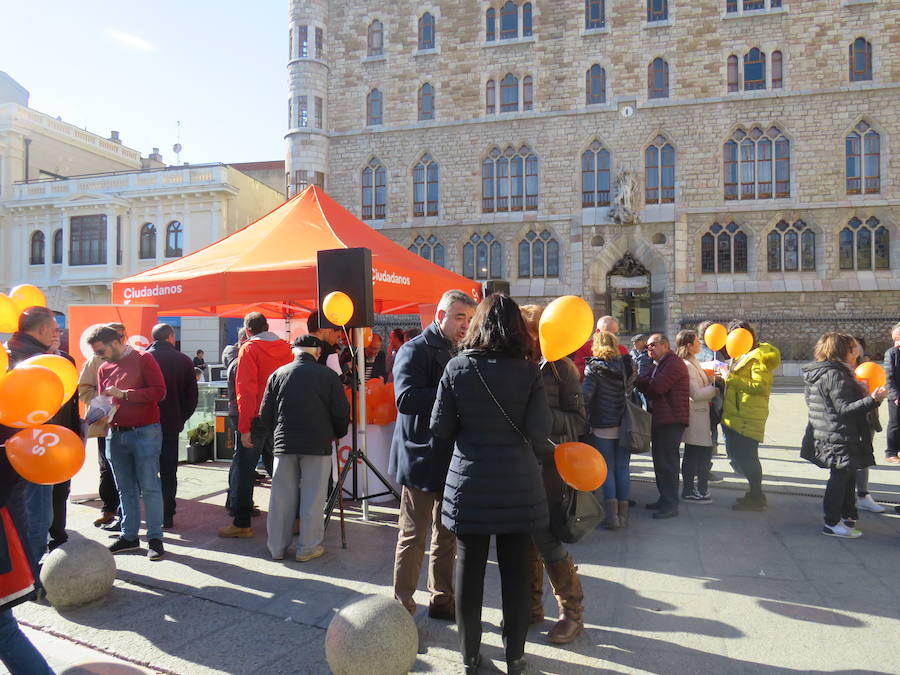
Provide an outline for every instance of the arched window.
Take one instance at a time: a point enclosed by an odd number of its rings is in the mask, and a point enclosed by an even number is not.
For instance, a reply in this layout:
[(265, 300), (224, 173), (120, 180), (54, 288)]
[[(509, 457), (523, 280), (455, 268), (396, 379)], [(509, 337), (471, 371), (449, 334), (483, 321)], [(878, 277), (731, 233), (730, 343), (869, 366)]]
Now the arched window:
[(419, 234), (408, 248), (408, 250), (439, 266), (446, 267), (445, 262), (445, 248), (433, 234), (426, 238)]
[(730, 93), (739, 91), (739, 61), (737, 55), (730, 55), (727, 60), (727, 91)]
[(485, 37), (486, 41), (494, 41), (496, 38), (496, 12), (494, 8), (489, 8), (486, 12), (486, 30)]
[(425, 83), (420, 87), (418, 101), (418, 120), (433, 120), (435, 116), (434, 101), (434, 87), (429, 83)]
[(647, 0), (647, 22), (664, 21), (668, 19), (668, 5), (667, 0)]
[(518, 111), (518, 79), (513, 74), (509, 73), (502, 78), (500, 86), (500, 112), (514, 112)]
[(873, 79), (872, 59), (872, 44), (860, 36), (849, 46), (849, 78), (851, 82), (856, 81), (864, 81)]
[(729, 274), (734, 273), (746, 273), (748, 264), (748, 242), (746, 234), (735, 223), (731, 222), (724, 228), (715, 222), (701, 238), (701, 272)]
[(766, 89), (766, 57), (764, 53), (757, 48), (753, 48), (744, 55), (744, 91)]
[(367, 96), (366, 102), (367, 114), (367, 126), (383, 125), (383, 99), (381, 91), (377, 88), (371, 90)]
[(605, 0), (585, 0), (585, 28), (589, 30), (601, 28), (605, 27)]
[(523, 93), (522, 97), (523, 101), (523, 110), (528, 111), (533, 110), (533, 79), (530, 75), (523, 78)]
[(645, 151), (645, 202), (649, 204), (674, 203), (675, 181), (675, 150), (665, 137), (660, 135), (655, 138), (653, 143)]
[(599, 64), (593, 64), (586, 72), (586, 80), (585, 84), (586, 92), (586, 104), (598, 104), (606, 102), (606, 75), (605, 70)]
[(52, 264), (61, 264), (63, 256), (63, 232), (61, 228), (54, 231), (52, 247)]
[(739, 127), (724, 145), (724, 195), (726, 200), (741, 199), (765, 199), (774, 197), (781, 198), (790, 197), (790, 142), (778, 127), (773, 126), (764, 132), (759, 126), (753, 126), (749, 133)]
[(435, 21), (434, 17), (431, 13), (426, 12), (419, 18), (418, 27), (418, 50), (435, 49)]
[(166, 229), (166, 238), (165, 257), (181, 257), (183, 254), (183, 238), (184, 236), (182, 224), (177, 220), (169, 223)]
[(667, 242), (667, 236), (663, 233), (655, 233), (652, 238), (652, 243), (656, 245), (665, 245)]
[(156, 258), (156, 229), (154, 224), (148, 222), (142, 226), (139, 235), (139, 259), (152, 259)]
[(377, 158), (373, 158), (363, 170), (362, 175), (362, 220), (386, 219), (386, 170)]
[(648, 98), (652, 99), (669, 97), (669, 67), (667, 62), (661, 58), (657, 57), (652, 61), (648, 67)]
[(512, 0), (508, 0), (500, 9), (500, 40), (518, 38), (518, 9), (516, 5)]
[(532, 5), (530, 2), (526, 2), (522, 7), (522, 33), (523, 37), (528, 37), (533, 35), (533, 16)]
[(529, 231), (518, 245), (518, 277), (523, 278), (534, 278), (559, 277), (559, 243), (547, 230), (543, 230), (539, 235), (533, 231)]
[(426, 154), (414, 165), (413, 174), (414, 198), (413, 197), (414, 216), (437, 216), (439, 200), (439, 167), (430, 155)]
[(771, 85), (773, 89), (778, 89), (783, 87), (783, 59), (782, 52), (778, 50), (772, 52), (771, 57)]
[(880, 136), (866, 121), (860, 121), (848, 135), (845, 140), (846, 166), (846, 188), (849, 195), (862, 194), (864, 189), (865, 194), (875, 194), (880, 192)]
[(367, 55), (371, 57), (383, 55), (383, 25), (379, 20), (375, 19), (370, 24), (368, 28), (367, 47)]
[(496, 87), (495, 82), (493, 79), (486, 82), (485, 97), (485, 104), (486, 114), (494, 114), (496, 111)]
[(869, 217), (864, 224), (859, 218), (853, 217), (839, 235), (839, 266), (841, 270), (855, 270), (890, 269), (889, 243), (889, 232), (876, 217)]
[(610, 153), (600, 142), (595, 140), (583, 154), (581, 160), (582, 172), (582, 208), (610, 206)]
[(463, 247), (463, 276), (473, 279), (481, 280), (502, 278), (502, 250), (501, 245), (490, 232), (483, 235), (473, 234)]
[(801, 219), (790, 225), (782, 219), (767, 236), (767, 263), (768, 271), (772, 272), (810, 271), (815, 271), (815, 234)]
[(41, 265), (45, 264), (45, 235), (40, 231), (35, 231), (32, 235), (30, 244), (30, 265)]
[(538, 158), (527, 146), (521, 146), (517, 152), (511, 145), (503, 153), (495, 147), (483, 161), (482, 168), (483, 212), (495, 212), (536, 210), (538, 206)]

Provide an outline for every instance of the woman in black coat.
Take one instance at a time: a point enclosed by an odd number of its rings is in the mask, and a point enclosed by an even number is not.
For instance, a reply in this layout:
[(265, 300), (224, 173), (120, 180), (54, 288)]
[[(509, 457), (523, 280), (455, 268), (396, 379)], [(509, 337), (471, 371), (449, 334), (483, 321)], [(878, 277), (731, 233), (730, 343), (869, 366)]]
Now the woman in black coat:
[(859, 354), (859, 345), (852, 336), (829, 331), (820, 338), (815, 347), (815, 361), (802, 367), (806, 401), (809, 411), (809, 421), (800, 456), (831, 470), (823, 501), (825, 522), (822, 534), (847, 538), (858, 538), (862, 533), (855, 527), (858, 516), (855, 504), (854, 484), (856, 470), (875, 464), (870, 430), (866, 418), (868, 411), (875, 409), (886, 396), (886, 390), (881, 386), (867, 396), (852, 372)]
[(509, 674), (525, 672), (524, 648), (529, 622), (529, 552), (532, 532), (549, 527), (546, 497), (537, 455), (551, 431), (551, 416), (539, 367), (529, 359), (533, 346), (515, 301), (494, 293), (477, 307), (467, 335), (460, 344), (461, 353), (448, 362), (437, 392), (431, 423), (435, 452), (452, 452), (442, 503), (442, 523), (457, 535), (456, 614), (466, 673), (477, 673), (480, 662), (481, 624), (484, 578), (491, 536), (495, 535), (503, 598), (503, 632)]

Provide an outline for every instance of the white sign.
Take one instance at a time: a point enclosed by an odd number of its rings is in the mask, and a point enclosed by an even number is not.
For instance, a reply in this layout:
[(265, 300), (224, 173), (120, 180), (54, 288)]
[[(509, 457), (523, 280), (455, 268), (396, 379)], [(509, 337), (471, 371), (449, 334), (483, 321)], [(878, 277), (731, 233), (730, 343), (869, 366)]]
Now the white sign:
[(609, 276), (609, 283), (612, 288), (625, 289), (645, 288), (649, 286), (649, 279), (647, 275), (644, 275), (633, 277), (616, 276)]

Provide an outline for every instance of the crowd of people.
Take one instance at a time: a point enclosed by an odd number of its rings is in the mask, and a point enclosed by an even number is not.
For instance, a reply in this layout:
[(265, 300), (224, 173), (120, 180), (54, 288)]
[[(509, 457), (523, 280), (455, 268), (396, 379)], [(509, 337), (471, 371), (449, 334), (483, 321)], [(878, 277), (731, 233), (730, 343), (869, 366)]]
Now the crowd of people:
[[(415, 594), (430, 534), (427, 581), (429, 617), (457, 622), (465, 672), (480, 672), (484, 581), (491, 538), (495, 539), (502, 591), (503, 633), (508, 673), (527, 673), (524, 651), (528, 626), (544, 621), (543, 593), (545, 572), (558, 605), (558, 618), (548, 632), (549, 642), (567, 645), (584, 629), (584, 596), (575, 562), (549, 517), (562, 503), (567, 489), (553, 461), (555, 445), (579, 440), (593, 445), (605, 460), (608, 475), (595, 494), (604, 506), (603, 527), (611, 531), (629, 527), (630, 457), (623, 422), (626, 405), (640, 406), (650, 414), (650, 447), (659, 498), (646, 505), (656, 520), (678, 517), (681, 503), (709, 504), (712, 461), (721, 427), (732, 468), (747, 481), (747, 492), (731, 506), (737, 511), (764, 512), (768, 507), (759, 457), (780, 350), (758, 339), (753, 325), (737, 319), (728, 328), (749, 330), (753, 348), (736, 359), (703, 343), (707, 322), (679, 332), (672, 343), (664, 333), (633, 336), (630, 350), (619, 342), (616, 319), (602, 316), (590, 340), (569, 357), (550, 362), (542, 357), (538, 338), (542, 309), (494, 293), (478, 303), (463, 291), (449, 291), (439, 300), (434, 321), (422, 330), (391, 330), (386, 352), (377, 333), (365, 347), (364, 377), (393, 382), (398, 414), (391, 444), (389, 471), (402, 486), (393, 574), (393, 595), (413, 615), (416, 611)], [(351, 416), (345, 391), (351, 351), (342, 342), (346, 333), (310, 316), (306, 334), (289, 343), (270, 330), (263, 314), (248, 313), (235, 343), (223, 351), (231, 416), (236, 430), (226, 506), (232, 521), (218, 530), (221, 538), (252, 539), (252, 518), (261, 514), (252, 499), (260, 462), (272, 480), (266, 525), (268, 550), (273, 560), (284, 560), (296, 534), (295, 561), (306, 562), (324, 555), (322, 511), (330, 488), (334, 442), (347, 434)], [(86, 339), (94, 353), (81, 370), (77, 394), (50, 421), (97, 440), (102, 509), (94, 525), (120, 534), (110, 546), (112, 553), (138, 550), (142, 503), (150, 560), (164, 557), (163, 530), (175, 526), (179, 434), (198, 403), (196, 365), (204, 360), (200, 349), (193, 360), (176, 349), (174, 327), (160, 323), (146, 352), (130, 347), (124, 324), (96, 327)], [(852, 372), (866, 357), (863, 341), (838, 331), (824, 334), (815, 346), (815, 361), (802, 368), (809, 419), (800, 455), (830, 471), (823, 501), (824, 535), (859, 538), (858, 510), (885, 511), (867, 491), (880, 403), (888, 401), (886, 462), (900, 464), (898, 424), (900, 381), (900, 324), (896, 324), (884, 363), (888, 383), (870, 390)], [(19, 479), (3, 454), (0, 458), (0, 496), (20, 534), (36, 579), (41, 557), (64, 542), (69, 485), (41, 486)], [(59, 331), (52, 311), (34, 306), (20, 315), (19, 329), (7, 343), (11, 367), (36, 354), (59, 352)], [(20, 633), (8, 608), (26, 597), (8, 600), (0, 613), (0, 655), (13, 672), (49, 672), (42, 658)], [(89, 408), (85, 424), (78, 418), (78, 399)], [(16, 432), (2, 427), (0, 441)]]

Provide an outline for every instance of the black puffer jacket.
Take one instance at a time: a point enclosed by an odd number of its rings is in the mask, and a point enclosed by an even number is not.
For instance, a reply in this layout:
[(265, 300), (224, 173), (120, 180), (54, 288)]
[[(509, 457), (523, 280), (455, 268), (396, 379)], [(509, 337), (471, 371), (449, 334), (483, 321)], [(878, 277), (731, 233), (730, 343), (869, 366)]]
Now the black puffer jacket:
[(624, 408), (625, 382), (630, 385), (633, 377), (633, 368), (630, 356), (626, 355), (610, 360), (606, 360), (595, 357), (587, 358), (583, 384), (584, 402), (591, 428), (607, 428), (619, 426)]
[[(450, 452), (450, 443), (454, 444), (443, 495), (442, 523), (456, 534), (496, 534), (532, 532), (548, 526), (547, 502), (537, 456), (551, 431), (552, 420), (544, 389), (543, 380), (537, 364), (501, 354), (465, 352), (449, 361), (440, 382), (431, 418), (431, 427), (435, 452)], [(475, 364), (493, 394), (513, 423), (528, 438), (528, 443), (505, 417), (478, 376)]]
[(550, 510), (562, 500), (565, 485), (556, 467), (553, 453), (554, 447), (549, 441), (558, 444), (577, 441), (580, 436), (586, 432), (586, 417), (578, 369), (570, 359), (564, 358), (554, 362), (541, 362), (541, 371), (547, 400), (551, 415), (552, 425), (549, 440), (544, 443), (545, 450), (540, 457), (546, 494)]
[(848, 367), (841, 363), (829, 361), (821, 361), (807, 364), (801, 368), (805, 385), (805, 396), (813, 438), (813, 457), (804, 457), (824, 467), (842, 469), (857, 469), (875, 464), (870, 430), (866, 418), (867, 412), (878, 407), (879, 403), (870, 396), (866, 395)]

